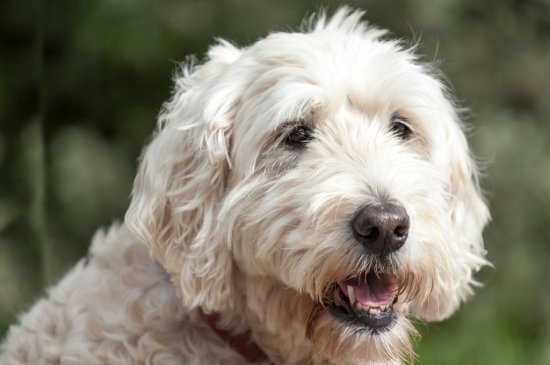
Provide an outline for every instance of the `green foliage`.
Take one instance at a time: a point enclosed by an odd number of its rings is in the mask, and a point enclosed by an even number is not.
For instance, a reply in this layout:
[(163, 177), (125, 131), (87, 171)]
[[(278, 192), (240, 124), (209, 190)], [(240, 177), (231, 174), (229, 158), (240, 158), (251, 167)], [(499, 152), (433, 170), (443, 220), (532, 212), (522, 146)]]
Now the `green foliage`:
[[(334, 9), (341, 1), (195, 0), (86, 0), (28, 1), (7, 0), (0, 3), (0, 338), (9, 324), (84, 253), (95, 229), (123, 218), (140, 149), (152, 130), (161, 104), (169, 95), (175, 65), (189, 54), (201, 56), (215, 37), (221, 36), (243, 46), (270, 31), (296, 28), (304, 15), (324, 6)], [(496, 266), (479, 274), (485, 287), (451, 319), (441, 324), (418, 325), (424, 337), (417, 346), (419, 364), (550, 364), (549, 335), (549, 165), (549, 8), (546, 0), (397, 0), (393, 1), (355, 0), (347, 3), (368, 10), (368, 21), (391, 30), (394, 36), (421, 42), (419, 50), (427, 62), (439, 60), (438, 66), (446, 74), (460, 103), (471, 109), (472, 145), (484, 168), (483, 182), (494, 218), (485, 235), (490, 260)]]

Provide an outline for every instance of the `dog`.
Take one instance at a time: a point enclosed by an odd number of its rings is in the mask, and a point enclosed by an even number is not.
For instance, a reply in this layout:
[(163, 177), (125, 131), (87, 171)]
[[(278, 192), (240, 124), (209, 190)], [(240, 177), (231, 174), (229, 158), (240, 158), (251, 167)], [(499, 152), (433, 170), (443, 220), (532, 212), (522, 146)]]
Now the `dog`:
[(386, 32), (364, 23), (362, 11), (342, 7), (329, 17), (323, 12), (307, 20), (301, 31), (273, 33), (243, 49), (221, 39), (211, 47), (202, 65), (186, 64), (175, 78), (175, 91), (160, 113), (157, 129), (141, 157), (125, 222), (95, 233), (88, 257), (82, 260), (11, 328), (2, 347), (1, 364), (340, 364), (397, 364), (414, 357), (412, 340), (417, 334), (410, 320), (439, 321), (452, 315), (478, 284), (472, 276), (486, 264), (482, 233), (490, 215), (479, 186), (477, 168), (471, 156), (458, 111), (436, 72), (401, 42), (386, 38)]

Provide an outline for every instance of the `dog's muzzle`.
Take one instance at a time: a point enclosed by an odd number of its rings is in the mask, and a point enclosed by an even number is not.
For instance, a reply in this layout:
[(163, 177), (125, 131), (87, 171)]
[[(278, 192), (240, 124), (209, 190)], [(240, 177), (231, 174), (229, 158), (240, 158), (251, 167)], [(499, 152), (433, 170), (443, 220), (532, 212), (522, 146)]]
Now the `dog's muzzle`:
[(410, 219), (404, 207), (395, 201), (369, 204), (359, 210), (352, 220), (351, 225), (355, 238), (380, 265), (375, 264), (369, 271), (363, 272), (332, 284), (326, 295), (329, 310), (333, 316), (349, 325), (377, 333), (389, 329), (397, 317), (393, 307), (398, 300), (399, 282), (397, 274), (391, 270), (391, 266), (385, 265), (389, 256), (401, 248), (407, 240), (410, 224)]

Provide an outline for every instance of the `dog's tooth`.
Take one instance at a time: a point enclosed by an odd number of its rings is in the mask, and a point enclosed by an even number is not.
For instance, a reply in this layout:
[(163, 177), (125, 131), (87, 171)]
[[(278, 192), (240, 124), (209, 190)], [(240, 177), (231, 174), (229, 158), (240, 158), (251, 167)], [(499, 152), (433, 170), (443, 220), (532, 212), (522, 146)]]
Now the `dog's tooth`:
[(353, 286), (349, 285), (347, 287), (348, 295), (350, 302), (353, 306), (355, 304), (356, 300)]
[(380, 314), (380, 309), (379, 307), (373, 308), (372, 307), (369, 309), (369, 313), (372, 314), (376, 315)]

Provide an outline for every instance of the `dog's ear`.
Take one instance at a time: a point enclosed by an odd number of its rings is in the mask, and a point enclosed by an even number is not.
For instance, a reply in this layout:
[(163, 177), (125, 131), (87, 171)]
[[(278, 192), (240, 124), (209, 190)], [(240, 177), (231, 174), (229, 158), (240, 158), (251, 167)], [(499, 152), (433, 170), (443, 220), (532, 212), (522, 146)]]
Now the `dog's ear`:
[(238, 59), (240, 51), (228, 43), (221, 41), (210, 49), (205, 63), (196, 67), (186, 66), (175, 80), (175, 89), (172, 99), (166, 103), (160, 115), (157, 130), (141, 158), (133, 189), (131, 202), (125, 217), (126, 224), (152, 251), (156, 258), (170, 274), (174, 283), (181, 291), (184, 304), (190, 308), (201, 306), (207, 310), (219, 310), (230, 306), (231, 280), (233, 266), (229, 243), (220, 242), (215, 235), (217, 212), (224, 193), (226, 179), (230, 168), (229, 145), (235, 109), (240, 91), (236, 81), (227, 76), (228, 67)]
[(479, 286), (473, 276), (482, 267), (488, 264), (485, 255), (482, 232), (490, 217), (488, 208), (484, 200), (480, 189), (476, 164), (470, 153), (463, 127), (454, 109), (447, 103), (449, 113), (440, 119), (444, 126), (443, 133), (443, 142), (440, 153), (443, 158), (442, 164), (447, 167), (442, 169), (448, 171), (448, 182), (447, 189), (449, 208), (449, 218), (450, 224), (448, 245), (445, 249), (448, 256), (445, 273), (435, 274), (433, 290), (430, 295), (415, 312), (426, 320), (441, 320), (449, 316), (458, 308), (460, 304), (474, 292), (472, 287)]

